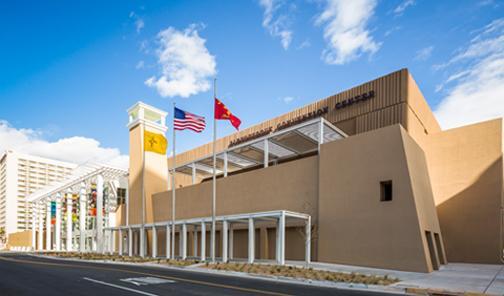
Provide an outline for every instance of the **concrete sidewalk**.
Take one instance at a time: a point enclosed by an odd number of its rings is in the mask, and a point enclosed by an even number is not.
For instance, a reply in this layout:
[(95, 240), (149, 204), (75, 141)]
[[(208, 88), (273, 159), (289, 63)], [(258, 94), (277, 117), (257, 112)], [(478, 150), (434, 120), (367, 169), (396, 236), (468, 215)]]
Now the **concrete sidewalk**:
[[(397, 283), (389, 286), (369, 286), (358, 284), (335, 283), (329, 282), (262, 276), (237, 272), (219, 271), (199, 267), (199, 265), (182, 267), (166, 266), (160, 265), (156, 263), (129, 263), (113, 261), (72, 259), (68, 258), (58, 258), (41, 255), (31, 255), (37, 257), (50, 258), (60, 260), (98, 262), (122, 265), (135, 265), (173, 269), (182, 269), (208, 273), (228, 274), (233, 276), (256, 277), (268, 280), (281, 281), (291, 283), (296, 283), (348, 289), (363, 290), (391, 293), (408, 293), (408, 289), (432, 290), (439, 293), (441, 291), (455, 293), (482, 293), (492, 295), (504, 295), (504, 265), (479, 264), (451, 263), (442, 266), (440, 270), (429, 273), (420, 273), (345, 265), (314, 262), (310, 264), (311, 268), (331, 271), (336, 272), (357, 273), (367, 275), (373, 275), (394, 277), (401, 281)], [(301, 261), (286, 261), (287, 265), (303, 267), (306, 265)], [(257, 264), (275, 264), (270, 260), (258, 260)]]
[[(403, 271), (380, 269), (336, 264), (316, 263), (311, 263), (309, 267), (339, 272), (350, 272), (373, 275), (388, 275), (400, 279), (401, 281), (393, 285), (398, 288), (415, 288), (443, 290), (453, 292), (464, 292), (483, 293), (493, 295), (504, 295), (504, 265), (481, 264), (451, 263), (442, 266), (440, 270), (429, 273), (403, 272)], [(303, 266), (303, 263), (298, 261), (288, 261), (287, 264), (298, 266)]]

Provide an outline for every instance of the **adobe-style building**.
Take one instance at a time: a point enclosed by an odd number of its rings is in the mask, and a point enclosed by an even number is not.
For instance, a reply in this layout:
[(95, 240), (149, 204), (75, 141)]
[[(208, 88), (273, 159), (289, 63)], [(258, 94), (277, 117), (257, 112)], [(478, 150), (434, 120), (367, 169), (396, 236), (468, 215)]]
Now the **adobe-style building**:
[[(216, 142), (217, 152), (217, 216), (221, 217), (217, 230), (216, 256), (225, 260), (233, 258), (296, 260), (304, 260), (307, 251), (313, 261), (347, 264), (412, 271), (429, 272), (448, 262), (503, 263), (503, 175), (502, 118), (448, 130), (442, 130), (408, 69), (402, 69), (220, 139)], [(142, 151), (143, 129), (163, 133), (167, 130), (164, 111), (139, 103), (130, 109), (130, 145), (129, 206), (122, 205), (117, 216), (121, 227), (119, 246), (121, 254), (128, 245), (130, 254), (162, 255), (170, 252), (170, 238), (162, 223), (172, 220), (172, 183), (167, 168), (173, 172), (173, 160), (161, 155)], [(196, 220), (211, 216), (212, 188), (212, 143), (176, 155), (176, 221), (175, 254), (208, 258), (210, 248), (209, 219)], [(153, 227), (137, 233), (138, 225), (146, 223)], [(282, 218), (268, 218), (269, 213), (278, 213)], [(279, 238), (285, 238), (282, 246), (278, 246)], [(144, 235), (147, 243), (138, 245)], [(308, 215), (312, 224), (305, 224)]]

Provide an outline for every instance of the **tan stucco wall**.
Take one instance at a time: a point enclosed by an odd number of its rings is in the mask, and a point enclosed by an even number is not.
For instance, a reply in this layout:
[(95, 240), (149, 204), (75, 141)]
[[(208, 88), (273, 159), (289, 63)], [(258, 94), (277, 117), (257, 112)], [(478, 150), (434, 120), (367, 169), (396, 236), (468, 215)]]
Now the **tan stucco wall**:
[(28, 230), (19, 232), (9, 234), (8, 239), (8, 243), (7, 248), (14, 247), (31, 247), (32, 232), (31, 230)]
[[(319, 261), (424, 272), (432, 271), (424, 234), (424, 227), (432, 227), (434, 231), (439, 232), (435, 220), (437, 219), (433, 203), (422, 200), (432, 198), (428, 182), (429, 178), (423, 153), (399, 124), (322, 145), (320, 156), (319, 219)], [(388, 202), (380, 202), (380, 181), (392, 180), (393, 188), (393, 200)]]
[[(240, 173), (218, 180), (217, 215), (274, 210), (291, 210), (312, 215), (314, 228), (314, 260), (419, 271), (431, 271), (433, 266), (425, 235), (426, 231), (437, 234), (445, 244), (448, 260), (454, 262), (498, 263), (502, 250), (500, 243), (503, 183), (502, 146), (502, 120), (496, 120), (446, 131), (442, 131), (415, 81), (406, 68), (402, 69), (217, 140), (217, 150), (222, 150), (232, 140), (327, 106), (330, 111), (323, 116), (352, 136), (347, 139), (322, 145), (319, 164), (319, 156), (313, 156), (262, 169)], [(146, 159), (146, 180), (147, 222), (171, 220), (171, 192), (166, 190), (169, 185), (165, 157), (148, 152)], [(210, 216), (211, 202), (211, 181), (193, 185), (190, 175), (177, 174), (177, 198), (177, 219)], [(142, 158), (140, 128), (133, 128), (130, 133), (130, 224), (141, 223), (141, 186)], [(274, 232), (258, 230), (257, 256), (272, 258), (274, 246)], [(303, 248), (297, 229), (291, 228), (286, 236), (289, 243), (287, 258), (302, 258)], [(181, 164), (211, 154), (211, 145), (207, 144), (177, 155), (177, 163)], [(371, 90), (377, 92), (374, 99), (337, 110), (333, 108), (336, 103)], [(394, 201), (384, 203), (379, 201), (379, 181), (393, 179)], [(235, 254), (246, 254), (246, 230), (235, 235), (236, 243)]]
[[(152, 196), (155, 193), (165, 191), (168, 187), (167, 183), (168, 179), (168, 171), (166, 159), (166, 155), (163, 155), (151, 152), (142, 153), (142, 146), (143, 136), (142, 131), (143, 125), (139, 124), (130, 130), (130, 155), (129, 178), (129, 200), (130, 204), (129, 211), (129, 224), (136, 224), (142, 223), (142, 190), (145, 189), (145, 222), (149, 223), (153, 221)], [(158, 133), (163, 133), (160, 131), (146, 126), (146, 130)], [(143, 158), (145, 154), (145, 164), (143, 164)], [(141, 186), (143, 181), (146, 186)]]
[(440, 126), (430, 108), (427, 102), (423, 96), (416, 82), (410, 73), (407, 73), (407, 104), (408, 108), (405, 117), (407, 117), (403, 126), (414, 139), (422, 146), (425, 141), (425, 138), (429, 135), (441, 132)]
[(500, 244), (502, 223), (500, 211), (502, 203), (503, 170), (502, 161), (502, 119), (498, 119), (449, 130), (429, 136), (425, 148), (427, 153), (432, 186), (440, 223), (444, 239), (448, 261), (459, 262), (500, 263), (499, 258), (503, 252)]
[[(314, 223), (316, 223), (317, 211), (317, 176), (318, 160), (316, 155), (302, 159), (262, 169), (218, 179), (217, 184), (217, 215), (224, 215), (275, 210), (287, 210), (305, 213), (312, 215)], [(212, 182), (203, 183), (184, 187), (176, 190), (176, 219), (182, 219), (211, 216)], [(153, 195), (155, 221), (165, 221), (171, 219), (171, 190)], [(287, 256), (293, 256), (290, 258), (303, 258), (304, 252), (304, 242), (297, 244), (291, 244)], [(240, 234), (235, 235), (235, 255), (246, 254), (246, 240), (242, 242), (239, 238)], [(296, 237), (291, 239), (296, 242)], [(259, 240), (259, 236), (255, 239)]]

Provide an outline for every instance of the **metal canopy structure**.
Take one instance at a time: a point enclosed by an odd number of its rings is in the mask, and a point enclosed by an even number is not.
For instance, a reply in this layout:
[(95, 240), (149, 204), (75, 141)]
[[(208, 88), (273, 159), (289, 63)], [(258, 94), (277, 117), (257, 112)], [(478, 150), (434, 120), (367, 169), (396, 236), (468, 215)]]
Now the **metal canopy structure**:
[[(269, 134), (240, 144), (229, 148), (217, 154), (216, 175), (226, 176), (230, 173), (237, 172), (244, 169), (249, 169), (255, 167), (267, 167), (280, 161), (305, 155), (318, 151), (321, 144), (348, 137), (345, 133), (323, 118), (320, 117), (294, 125), (290, 127), (273, 132)], [(197, 178), (203, 179), (211, 177), (213, 172), (212, 167), (213, 162), (212, 155), (209, 155), (196, 160), (179, 165), (175, 168), (176, 172), (186, 174), (192, 176), (194, 183)]]
[(59, 192), (65, 192), (66, 190), (76, 186), (80, 186), (81, 183), (91, 179), (99, 175), (106, 179), (115, 179), (128, 176), (128, 171), (123, 169), (118, 168), (107, 165), (96, 163), (87, 163), (74, 169), (71, 174), (62, 180), (49, 185), (35, 192), (28, 196), (28, 201), (33, 203), (42, 200)]
[[(283, 210), (226, 215), (216, 217), (221, 232), (222, 246), (221, 261), (226, 262), (237, 259), (233, 255), (234, 243), (234, 230), (248, 230), (248, 252), (247, 263), (255, 263), (255, 228), (259, 224), (274, 226), (276, 230), (275, 256), (277, 263), (281, 265), (285, 265), (285, 250), (286, 246), (285, 239), (286, 227), (294, 225), (299, 226), (304, 226), (305, 260), (306, 264), (311, 263), (311, 215)], [(212, 223), (212, 216), (177, 220), (173, 226), (172, 220), (145, 224), (128, 225), (115, 227), (107, 227), (103, 230), (109, 233), (109, 240), (103, 248), (103, 253), (114, 253), (116, 248), (114, 231), (118, 233), (119, 240), (117, 249), (120, 256), (126, 253), (130, 256), (134, 256), (134, 233), (152, 230), (151, 257), (156, 258), (158, 253), (157, 235), (160, 230), (165, 231), (166, 243), (166, 253), (165, 258), (170, 259), (171, 253), (170, 233), (179, 232), (179, 253), (177, 257), (181, 259), (187, 259), (188, 243), (187, 232), (193, 231), (193, 257), (206, 261), (206, 238), (207, 224)], [(140, 236), (140, 244), (146, 246), (145, 234)], [(200, 246), (198, 251), (198, 237)]]
[[(96, 163), (89, 163), (78, 167), (65, 179), (47, 186), (27, 197), (32, 209), (32, 248), (39, 250), (61, 250), (72, 251), (76, 249), (82, 252), (89, 251), (101, 251), (103, 244), (103, 228), (115, 223), (115, 214), (118, 204), (118, 188), (127, 186), (128, 171), (110, 166)], [(128, 206), (128, 198), (126, 192), (126, 206)], [(43, 236), (45, 231), (45, 241)]]

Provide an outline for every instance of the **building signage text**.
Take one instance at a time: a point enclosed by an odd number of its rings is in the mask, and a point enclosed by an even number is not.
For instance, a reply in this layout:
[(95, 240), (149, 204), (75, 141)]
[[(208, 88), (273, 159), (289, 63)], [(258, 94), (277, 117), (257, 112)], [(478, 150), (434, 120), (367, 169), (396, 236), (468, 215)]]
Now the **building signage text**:
[[(280, 123), (275, 127), (268, 127), (263, 129), (241, 137), (235, 139), (231, 141), (228, 146), (229, 147), (235, 146), (242, 143), (265, 136), (273, 132), (281, 130), (297, 124), (323, 115), (329, 112), (329, 107), (323, 107), (319, 109)], [(353, 97), (342, 101), (337, 103), (334, 107), (334, 109), (339, 110), (358, 103), (364, 102), (375, 97), (375, 93), (372, 89), (371, 91)]]

